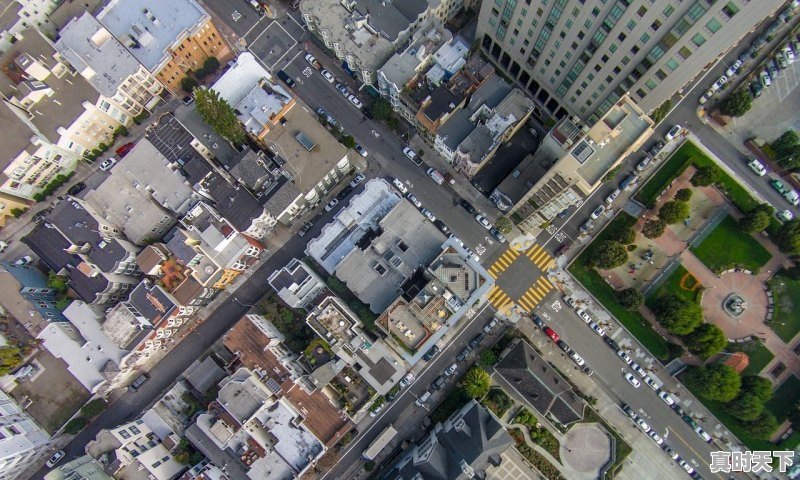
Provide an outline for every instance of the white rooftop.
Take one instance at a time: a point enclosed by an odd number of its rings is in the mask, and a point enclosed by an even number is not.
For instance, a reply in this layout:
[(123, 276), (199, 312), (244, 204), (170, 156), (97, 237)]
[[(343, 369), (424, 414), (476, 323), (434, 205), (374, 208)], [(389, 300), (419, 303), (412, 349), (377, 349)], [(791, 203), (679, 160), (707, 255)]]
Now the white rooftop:
[(295, 425), (298, 415), (281, 399), (274, 405), (257, 414), (265, 429), (269, 431), (277, 441), (273, 447), (280, 456), (298, 472), (302, 471), (310, 464), (311, 460), (323, 451), (323, 447), (319, 440), (302, 425)]
[(263, 77), (271, 81), (271, 74), (261, 65), (253, 54), (249, 52), (243, 52), (237, 58), (233, 64), (210, 88), (219, 93), (220, 97), (226, 100), (230, 105), (234, 106), (241, 102), (245, 97)]
[(100, 322), (101, 316), (85, 303), (81, 301), (73, 301), (63, 313), (70, 322), (52, 322), (36, 337), (43, 341), (45, 348), (55, 356), (65, 361), (70, 372), (88, 391), (95, 392), (106, 380), (103, 373), (109, 366), (113, 371), (119, 369), (119, 365), (127, 352), (117, 347), (103, 332)]
[(241, 112), (237, 117), (244, 125), (247, 130), (254, 134), (260, 133), (265, 125), (270, 123), (271, 118), (278, 114), (292, 99), (291, 94), (278, 85), (271, 83), (267, 80), (265, 80), (250, 90), (250, 91), (238, 104), (234, 104), (236, 111)]
[(193, 0), (171, 0), (167, 1), (149, 0), (111, 0), (97, 15), (97, 19), (122, 42), (137, 59), (153, 73), (172, 58), (168, 50), (181, 42), (198, 23), (209, 15)]

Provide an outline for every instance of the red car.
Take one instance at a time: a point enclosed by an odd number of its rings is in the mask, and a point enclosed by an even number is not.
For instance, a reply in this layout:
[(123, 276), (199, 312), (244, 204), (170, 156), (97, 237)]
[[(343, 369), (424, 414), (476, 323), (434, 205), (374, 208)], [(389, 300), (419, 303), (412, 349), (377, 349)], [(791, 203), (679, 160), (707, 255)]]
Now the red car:
[(555, 342), (557, 342), (560, 338), (558, 334), (551, 328), (547, 326), (544, 330), (544, 332)]
[(117, 156), (121, 158), (122, 157), (123, 157), (132, 150), (135, 145), (135, 143), (131, 142), (121, 146), (115, 151)]

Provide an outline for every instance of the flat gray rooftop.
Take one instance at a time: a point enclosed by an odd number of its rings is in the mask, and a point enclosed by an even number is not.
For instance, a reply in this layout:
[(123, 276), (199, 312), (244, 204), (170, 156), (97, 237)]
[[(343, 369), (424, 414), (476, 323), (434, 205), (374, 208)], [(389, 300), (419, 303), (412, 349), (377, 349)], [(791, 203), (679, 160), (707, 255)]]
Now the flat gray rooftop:
[(578, 172), (588, 184), (593, 185), (602, 179), (607, 171), (642, 134), (649, 128), (649, 124), (643, 119), (632, 113), (628, 113), (620, 109), (618, 113), (625, 115), (611, 118), (614, 111), (610, 112), (604, 121), (608, 123), (613, 121), (609, 128), (619, 128), (619, 134), (602, 148), (597, 145), (588, 145), (586, 137), (580, 141), (571, 153), (576, 159), (581, 160), (575, 151), (584, 151), (588, 148), (594, 149), (594, 153), (586, 159), (582, 161), (582, 165), (578, 168)]

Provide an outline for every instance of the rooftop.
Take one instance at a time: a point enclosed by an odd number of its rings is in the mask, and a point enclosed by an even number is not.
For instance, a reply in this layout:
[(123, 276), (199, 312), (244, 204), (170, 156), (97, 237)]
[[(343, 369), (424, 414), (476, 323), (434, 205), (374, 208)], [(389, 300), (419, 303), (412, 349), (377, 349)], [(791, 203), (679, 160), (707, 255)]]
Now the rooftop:
[(170, 316), (176, 306), (163, 289), (159, 286), (147, 280), (143, 280), (130, 294), (128, 300), (124, 303), (154, 327)]
[(138, 71), (140, 67), (139, 61), (94, 17), (89, 13), (85, 13), (72, 19), (59, 33), (55, 44), (56, 48), (73, 67), (88, 80), (91, 85), (104, 96), (113, 97), (124, 80)]
[(211, 386), (220, 382), (226, 375), (225, 371), (216, 363), (211, 355), (210, 355), (201, 360), (195, 360), (182, 374), (185, 379), (196, 390), (203, 393), (207, 391)]
[(470, 120), (470, 116), (465, 110), (458, 110), (451, 115), (447, 120), (437, 131), (437, 137), (441, 138), (443, 143), (451, 150), (455, 151), (458, 147), (472, 132), (476, 127), (474, 123)]
[(151, 0), (112, 0), (97, 13), (97, 19), (117, 38), (123, 42), (131, 53), (151, 72), (155, 72), (172, 58), (168, 50), (181, 42), (203, 19), (208, 18), (208, 14), (193, 0), (171, 0), (167, 2)]
[(525, 341), (518, 341), (496, 366), (495, 370), (506, 383), (512, 388), (530, 405), (542, 415), (550, 415), (558, 422), (565, 425), (579, 420), (583, 418), (584, 403), (572, 389), (569, 383)]
[[(523, 125), (510, 139), (500, 146), (494, 154), (473, 177), (473, 184), (482, 192), (489, 194), (505, 180), (514, 174), (514, 172), (519, 172), (518, 177), (526, 177), (532, 176), (536, 169), (530, 172), (524, 169), (522, 163), (532, 152), (536, 152), (540, 142), (541, 134), (537, 132), (533, 133)], [(484, 129), (491, 142), (478, 153), (485, 154), (487, 148), (494, 144), (493, 135)], [(541, 177), (535, 177), (537, 181)]]
[(303, 419), (303, 424), (321, 442), (328, 447), (335, 445), (346, 432), (353, 428), (353, 425), (345, 413), (336, 408), (325, 394), (318, 390), (309, 395), (297, 384), (288, 379), (281, 387), (284, 392), (285, 397), (299, 413)]
[(132, 350), (146, 337), (151, 334), (151, 330), (140, 328), (139, 320), (135, 312), (131, 310), (125, 302), (115, 305), (106, 315), (102, 325), (103, 333), (116, 345), (120, 348), (128, 350)]
[(237, 181), (246, 187), (252, 192), (258, 194), (263, 190), (270, 191), (277, 187), (280, 182), (288, 180), (285, 176), (280, 173), (279, 166), (266, 156), (263, 151), (255, 151), (248, 148), (236, 155), (229, 164), (223, 166), (233, 177)]
[[(344, 146), (335, 139), (319, 122), (317, 118), (304, 108), (291, 108), (284, 117), (286, 121), (276, 124), (263, 138), (272, 152), (286, 161), (284, 168), (290, 173), (297, 188), (304, 193), (311, 191), (348, 153)], [(301, 132), (315, 145), (310, 151), (296, 138)]]
[(196, 108), (186, 108), (178, 111), (180, 123), (181, 127), (189, 132), (194, 137), (194, 141), (198, 147), (206, 150), (223, 165), (227, 164), (238, 154), (237, 150), (232, 147), (229, 142), (218, 135), (202, 118)]
[(451, 41), (441, 46), (436, 52), (433, 57), (434, 62), (441, 67), (450, 75), (455, 74), (466, 62), (466, 58), (469, 52), (469, 45), (464, 39), (459, 36), (454, 36)]
[(210, 162), (193, 146), (198, 143), (194, 136), (171, 113), (166, 113), (147, 127), (145, 135), (146, 140), (171, 164), (177, 165), (183, 176), (187, 178), (191, 186), (195, 185), (212, 170)]
[(221, 381), (217, 401), (240, 426), (244, 425), (263, 405), (271, 395), (250, 371), (246, 368), (241, 368), (232, 375)]
[(433, 55), (435, 49), (451, 38), (452, 34), (447, 29), (434, 27), (424, 31), (418, 31), (413, 35), (411, 44), (401, 52), (396, 53), (380, 68), (387, 80), (394, 84), (397, 88), (401, 89), (418, 73), (418, 69)]
[[(265, 411), (263, 416), (259, 415), (263, 429), (260, 433), (269, 432), (272, 438), (272, 444), (272, 448), (297, 472), (303, 471), (311, 462), (316, 457), (323, 452), (323, 446), (315, 437), (304, 428), (295, 424), (297, 416), (291, 407), (287, 406), (283, 400), (278, 400)], [(252, 432), (251, 436), (259, 434)]]
[(244, 126), (247, 131), (254, 135), (259, 135), (267, 128), (271, 128), (283, 115), (284, 109), (291, 109), (296, 103), (293, 96), (280, 85), (271, 82), (265, 78), (253, 85), (251, 89), (241, 101), (233, 105), (237, 113), (237, 117)]
[(237, 355), (242, 365), (255, 372), (263, 372), (270, 378), (280, 384), (287, 372), (272, 352), (266, 348), (272, 340), (259, 326), (252, 322), (249, 317), (244, 316), (223, 336), (223, 343), (227, 349)]
[(217, 172), (210, 172), (199, 184), (199, 192), (205, 196), (213, 199), (215, 209), (239, 231), (243, 232), (250, 228), (254, 220), (264, 213), (263, 207), (248, 190), (237, 185), (233, 185)]
[(261, 64), (251, 52), (247, 51), (239, 54), (235, 61), (215, 83), (210, 88), (219, 93), (220, 97), (228, 102), (231, 106), (235, 106), (244, 99), (251, 90), (263, 79), (271, 79), (271, 75)]
[(456, 108), (464, 100), (464, 96), (460, 94), (452, 92), (444, 86), (440, 86), (433, 91), (430, 95), (430, 102), (427, 106), (423, 108), (422, 112), (430, 121), (434, 122), (438, 121), (444, 116), (453, 112)]
[[(524, 159), (502, 181), (495, 189), (508, 199), (507, 204), (514, 205), (527, 194), (530, 190), (546, 173), (567, 152), (549, 135), (544, 135), (543, 139), (537, 148), (529, 150)], [(492, 182), (487, 182), (486, 189), (490, 186)]]
[(336, 267), (336, 276), (346, 283), (352, 292), (376, 313), (382, 313), (399, 294), (399, 286), (409, 279), (417, 269), (426, 267), (440, 252), (440, 248), (446, 238), (433, 223), (429, 222), (410, 202), (403, 199), (379, 222), (379, 230), (375, 232), (374, 238), (367, 240), (349, 252)]

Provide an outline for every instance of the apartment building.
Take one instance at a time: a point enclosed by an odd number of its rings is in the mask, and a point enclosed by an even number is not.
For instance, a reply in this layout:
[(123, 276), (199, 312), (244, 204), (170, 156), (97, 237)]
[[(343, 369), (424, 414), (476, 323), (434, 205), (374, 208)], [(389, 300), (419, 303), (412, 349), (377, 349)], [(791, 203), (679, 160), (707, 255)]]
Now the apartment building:
[(232, 50), (211, 19), (210, 15), (194, 0), (173, 0), (169, 1), (145, 0), (111, 0), (96, 15), (97, 20), (151, 73), (173, 94), (179, 94), (181, 81), (189, 71), (199, 69), (207, 58), (214, 57), (223, 64), (232, 57)]
[(591, 125), (605, 115), (626, 93), (644, 112), (649, 113), (680, 90), (782, 4), (783, 0), (764, 0), (760, 1), (734, 0), (719, 2), (711, 0), (626, 0), (575, 2), (564, 0), (497, 0), (482, 2), (476, 36), (485, 54), (525, 89), (552, 115), (562, 119), (565, 115), (576, 116)]
[(271, 287), (277, 292), (279, 297), (288, 305), (292, 308), (306, 308), (323, 292), (328, 288), (323, 279), (304, 263), (294, 257), (288, 264), (279, 270), (274, 271), (270, 276), (268, 280)]
[(4, 392), (0, 390), (0, 478), (7, 479), (22, 478), (22, 474), (43, 450), (47, 447), (50, 437), (13, 399)]
[(60, 4), (62, 0), (5, 0), (0, 3), (2, 10), (0, 17), (0, 53), (4, 52), (24, 36), (26, 30), (35, 29), (51, 34), (56, 30), (48, 17)]

